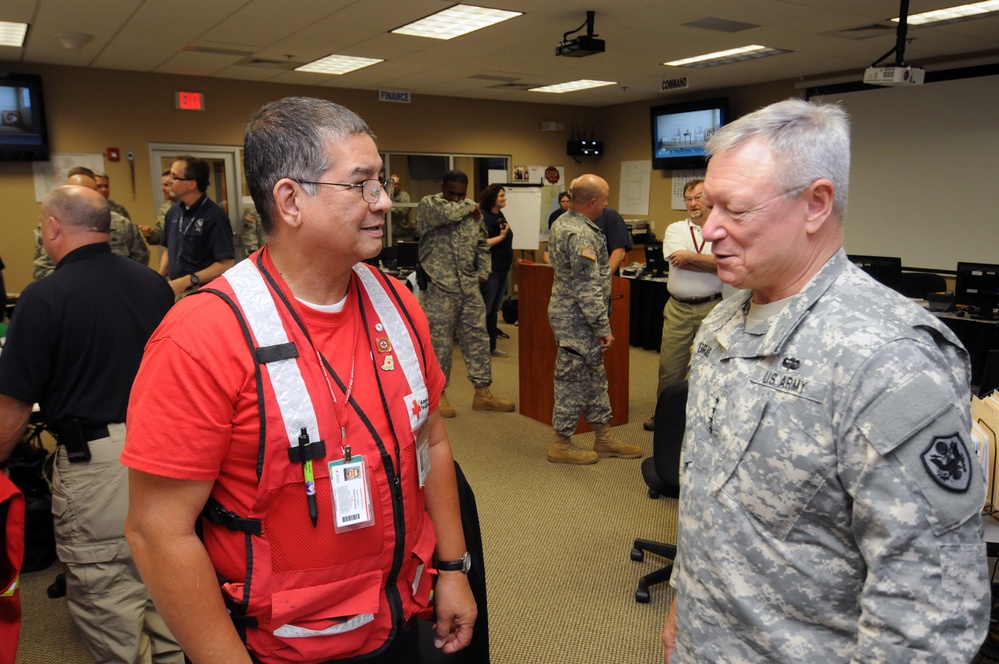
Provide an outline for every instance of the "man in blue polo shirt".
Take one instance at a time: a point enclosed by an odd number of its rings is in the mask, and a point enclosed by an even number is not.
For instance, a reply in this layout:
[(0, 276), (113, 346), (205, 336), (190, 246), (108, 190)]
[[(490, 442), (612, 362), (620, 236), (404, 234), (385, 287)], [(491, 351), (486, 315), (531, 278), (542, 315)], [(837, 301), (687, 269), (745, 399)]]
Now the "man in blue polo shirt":
[(206, 193), (210, 169), (206, 161), (185, 155), (176, 159), (170, 168), (171, 188), (175, 200), (180, 203), (169, 210), (165, 220), (161, 244), (166, 248), (161, 259), (160, 274), (167, 277), (174, 294), (179, 296), (196, 289), (220, 275), (234, 264), (235, 253), (231, 225), (227, 215)]

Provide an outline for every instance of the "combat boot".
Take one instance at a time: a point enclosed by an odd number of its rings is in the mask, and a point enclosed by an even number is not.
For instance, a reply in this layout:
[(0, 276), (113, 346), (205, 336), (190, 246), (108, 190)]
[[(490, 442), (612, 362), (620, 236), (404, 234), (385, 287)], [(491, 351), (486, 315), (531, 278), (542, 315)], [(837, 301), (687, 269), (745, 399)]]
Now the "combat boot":
[(438, 407), (439, 414), (444, 418), (453, 418), (456, 416), (456, 412), (452, 405), (447, 401), (446, 392), (442, 392)]
[(564, 436), (556, 432), (554, 435), (554, 440), (550, 445), (548, 449), (547, 456), (548, 461), (554, 463), (563, 463), (579, 465), (592, 464), (598, 462), (598, 456), (595, 452), (578, 448), (572, 444), (570, 437)]
[(472, 405), (473, 410), (501, 412), (511, 412), (515, 410), (515, 406), (514, 402), (502, 399), (492, 394), (489, 386), (483, 387), (476, 387)]
[(610, 423), (600, 424), (593, 423), (593, 427), (596, 435), (596, 440), (594, 446), (594, 452), (600, 457), (639, 458), (642, 456), (642, 450), (637, 446), (625, 443), (614, 436), (610, 431)]

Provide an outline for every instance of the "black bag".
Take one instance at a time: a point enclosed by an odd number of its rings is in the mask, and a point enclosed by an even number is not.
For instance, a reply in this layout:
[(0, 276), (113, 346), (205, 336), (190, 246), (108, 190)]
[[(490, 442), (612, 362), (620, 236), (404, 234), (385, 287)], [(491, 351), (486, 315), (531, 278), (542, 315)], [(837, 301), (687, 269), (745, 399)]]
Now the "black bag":
[(502, 316), (505, 323), (512, 325), (518, 321), (518, 301), (516, 295), (505, 300), (502, 306)]
[(30, 439), (20, 442), (15, 448), (6, 463), (12, 481), (25, 496), (25, 526), (24, 531), (25, 545), (21, 572), (31, 572), (46, 569), (56, 561), (56, 554), (50, 489), (42, 474), (42, 470), (47, 454), (39, 441), (35, 442), (38, 434), (33, 434)]

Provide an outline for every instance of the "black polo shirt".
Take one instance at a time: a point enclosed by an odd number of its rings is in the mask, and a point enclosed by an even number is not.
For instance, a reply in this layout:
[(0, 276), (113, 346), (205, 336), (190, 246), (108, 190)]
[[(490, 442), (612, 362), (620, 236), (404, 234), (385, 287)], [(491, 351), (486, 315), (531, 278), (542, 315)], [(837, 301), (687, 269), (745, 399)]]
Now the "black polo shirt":
[(129, 393), (147, 341), (174, 301), (173, 293), (165, 280), (150, 268), (111, 253), (110, 245), (105, 242), (79, 247), (63, 257), (52, 274), (27, 286), (18, 300), (0, 359), (0, 393), (28, 403), (39, 403), (47, 425), (53, 425), (63, 418), (76, 417), (84, 424), (97, 425), (125, 421)]
[(220, 260), (235, 258), (232, 230), (228, 215), (214, 202), (204, 194), (188, 208), (182, 203), (173, 206), (166, 214), (161, 241), (161, 245), (166, 247), (169, 255), (168, 274), (172, 280), (201, 270)]

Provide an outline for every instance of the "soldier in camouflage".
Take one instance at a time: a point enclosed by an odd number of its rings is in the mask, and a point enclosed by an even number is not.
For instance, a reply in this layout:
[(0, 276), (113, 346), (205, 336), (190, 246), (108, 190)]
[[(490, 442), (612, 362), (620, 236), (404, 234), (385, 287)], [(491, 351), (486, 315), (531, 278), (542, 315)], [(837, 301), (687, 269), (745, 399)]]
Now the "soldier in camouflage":
[[(110, 243), (112, 252), (148, 266), (150, 254), (149, 248), (143, 240), (137, 227), (127, 218), (111, 210)], [(36, 232), (35, 237), (35, 247), (33, 265), (33, 279), (38, 280), (52, 273), (56, 267), (43, 248), (40, 235)], [(95, 179), (83, 174), (77, 174), (69, 177), (66, 184), (82, 186), (92, 189), (97, 189)]]
[(949, 329), (910, 301), (875, 282), (848, 262), (842, 247), (849, 167), (849, 126), (841, 108), (793, 99), (769, 106), (721, 128), (707, 144), (711, 156), (704, 186), (705, 203), (714, 206), (703, 228), (723, 282), (752, 291), (725, 300), (708, 315), (695, 339), (681, 480), (678, 556), (671, 579), (677, 593), (663, 632), (667, 662), (970, 662), (975, 656), (989, 626), (989, 589), (981, 519), (984, 491), (980, 465), (966, 445), (970, 429), (968, 355)]
[[(552, 420), (554, 436), (546, 457), (553, 463), (586, 464), (594, 463), (601, 457), (637, 458), (641, 456), (641, 448), (621, 442), (610, 433), (611, 410), (603, 354), (614, 342), (609, 320), (611, 279), (606, 242), (600, 229), (594, 221), (607, 205), (609, 187), (604, 180), (594, 175), (583, 175), (570, 184), (571, 203), (569, 211), (557, 218), (551, 228), (547, 251), (555, 273), (548, 313), (558, 349), (554, 375), (554, 407)], [(594, 427), (596, 438), (593, 451), (577, 448), (571, 440), (581, 413)]]
[[(479, 285), (486, 281), (491, 270), (491, 258), (480, 210), (474, 201), (466, 198), (468, 179), (466, 174), (456, 169), (445, 173), (442, 184), (442, 193), (423, 197), (417, 208), (417, 227), (421, 237), (419, 245), (419, 262), (428, 282), (420, 297), (420, 301), (429, 321), (433, 348), (449, 385), (452, 363), (453, 340), (456, 332), (469, 377), (475, 389), (472, 406), (474, 410), (509, 412), (515, 410), (515, 403), (495, 396), (490, 389), (492, 381), (489, 341), (485, 320), (485, 308)], [(454, 417), (456, 413), (444, 393), (438, 409), (443, 417)]]
[(246, 257), (261, 247), (265, 242), (264, 234), (260, 216), (255, 207), (250, 206), (244, 209), (242, 218), (243, 224), (241, 236), (241, 241)]
[(117, 213), (131, 221), (131, 217), (127, 210), (124, 206), (110, 198), (110, 187), (109, 176), (103, 172), (94, 172), (94, 178), (96, 185), (96, 189), (106, 200), (112, 212)]
[(412, 209), (409, 205), (411, 201), (410, 194), (402, 189), (400, 176), (394, 174), (389, 177), (393, 184), (391, 220), (392, 220), (392, 242), (413, 238), (415, 227), (411, 220)]
[(157, 212), (155, 223), (153, 227), (142, 225), (137, 226), (141, 233), (151, 246), (156, 245), (160, 245), (162, 238), (162, 232), (166, 214), (175, 203), (173, 191), (170, 185), (171, 178), (169, 169), (162, 173), (161, 180), (161, 190), (164, 196), (164, 200)]

